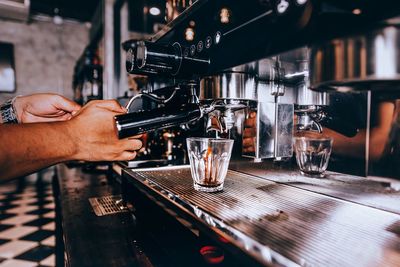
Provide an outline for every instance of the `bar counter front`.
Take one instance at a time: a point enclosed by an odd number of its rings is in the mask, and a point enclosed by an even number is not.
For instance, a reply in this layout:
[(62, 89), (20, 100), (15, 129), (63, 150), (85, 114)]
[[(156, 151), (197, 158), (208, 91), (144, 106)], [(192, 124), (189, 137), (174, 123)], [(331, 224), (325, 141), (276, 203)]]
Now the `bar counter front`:
[[(65, 249), (65, 266), (400, 266), (400, 181), (386, 179), (372, 179), (329, 172), (326, 178), (315, 179), (302, 176), (298, 171), (267, 162), (259, 163), (257, 168), (246, 169), (249, 164), (232, 162), (228, 172), (223, 191), (216, 193), (195, 192), (189, 166), (176, 166), (136, 169), (123, 169), (117, 164), (107, 173), (87, 173), (80, 167), (69, 168), (63, 165), (58, 166), (56, 185), (59, 220), (57, 226), (62, 238), (57, 239)], [(122, 212), (97, 217), (88, 199), (122, 195), (123, 202), (129, 207)], [(63, 256), (58, 251), (58, 261)]]

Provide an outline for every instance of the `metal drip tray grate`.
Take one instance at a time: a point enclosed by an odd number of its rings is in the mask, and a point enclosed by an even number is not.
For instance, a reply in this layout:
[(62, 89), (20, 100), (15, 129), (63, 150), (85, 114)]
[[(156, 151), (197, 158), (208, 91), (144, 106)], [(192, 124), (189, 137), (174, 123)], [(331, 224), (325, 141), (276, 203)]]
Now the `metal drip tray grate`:
[(123, 204), (121, 195), (112, 195), (108, 196), (95, 198), (89, 198), (89, 201), (93, 209), (93, 210), (97, 216), (103, 216), (118, 213), (127, 212), (128, 208), (125, 206)]
[(319, 194), (287, 185), (229, 170), (225, 182), (223, 191), (214, 194), (194, 191), (189, 167), (166, 167), (155, 169), (127, 170), (128, 179), (138, 188), (147, 193), (162, 196), (157, 199), (175, 204), (175, 211), (184, 215), (189, 214), (194, 225), (208, 226), (209, 231), (214, 231), (244, 251), (267, 265), (279, 264), (287, 266), (400, 266), (400, 241), (397, 235), (398, 230), (388, 227), (400, 222), (400, 215)]

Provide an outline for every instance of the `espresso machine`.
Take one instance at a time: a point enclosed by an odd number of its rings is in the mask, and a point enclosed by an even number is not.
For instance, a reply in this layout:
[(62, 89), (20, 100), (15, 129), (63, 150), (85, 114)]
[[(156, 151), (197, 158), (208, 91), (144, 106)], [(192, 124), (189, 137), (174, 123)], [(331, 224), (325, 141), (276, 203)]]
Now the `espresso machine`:
[[(367, 91), (369, 100), (372, 89), (386, 99), (397, 99), (399, 38), (398, 31), (400, 8), (398, 1), (384, 0), (353, 1), (343, 0), (229, 0), (198, 0), (149, 40), (138, 41), (127, 51), (127, 72), (170, 79), (172, 85), (144, 92), (136, 97), (149, 99), (155, 103), (154, 109), (115, 116), (118, 137), (124, 138), (156, 129), (178, 126), (188, 128), (199, 127), (204, 130), (196, 134), (235, 139), (235, 160), (231, 162), (223, 192), (210, 194), (193, 191), (189, 166), (173, 166), (161, 168), (127, 169), (122, 170), (122, 188), (124, 200), (135, 205), (134, 215), (144, 221), (144, 230), (153, 233), (153, 239), (162, 246), (168, 245), (172, 266), (376, 266), (395, 266), (400, 264), (398, 232), (400, 193), (392, 180), (371, 180), (342, 173), (329, 173), (329, 179), (314, 179), (300, 175), (297, 169), (287, 165), (293, 155), (292, 138), (298, 132), (323, 132), (327, 128), (346, 138), (357, 136), (361, 130), (349, 120), (350, 114), (338, 113), (333, 104), (334, 93)], [(393, 154), (397, 153), (396, 142), (398, 136), (393, 129), (391, 136)]]

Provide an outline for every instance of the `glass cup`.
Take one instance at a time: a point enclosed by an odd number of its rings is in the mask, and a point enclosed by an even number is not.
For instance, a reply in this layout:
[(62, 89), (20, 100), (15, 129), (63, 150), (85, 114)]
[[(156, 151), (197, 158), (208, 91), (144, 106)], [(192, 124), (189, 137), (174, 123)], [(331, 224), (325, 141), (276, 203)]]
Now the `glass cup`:
[(187, 138), (187, 143), (188, 153), (193, 181), (195, 190), (206, 192), (215, 192), (223, 190), (223, 185), (227, 172), (234, 140), (225, 139), (205, 138)]
[(301, 173), (306, 176), (323, 177), (328, 165), (329, 160), (332, 148), (333, 139), (327, 137), (322, 138), (300, 137), (294, 137), (294, 147), (296, 155), (296, 161)]

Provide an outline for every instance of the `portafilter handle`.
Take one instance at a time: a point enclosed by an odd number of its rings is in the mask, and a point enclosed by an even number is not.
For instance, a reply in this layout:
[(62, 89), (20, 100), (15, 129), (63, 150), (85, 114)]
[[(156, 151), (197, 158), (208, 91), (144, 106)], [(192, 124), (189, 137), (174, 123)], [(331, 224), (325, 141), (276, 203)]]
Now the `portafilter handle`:
[(157, 108), (152, 110), (135, 112), (119, 115), (114, 117), (118, 135), (119, 140), (120, 139), (156, 130), (189, 123), (198, 120), (203, 116), (204, 108), (196, 104), (188, 104), (177, 108), (175, 107), (169, 107)]

